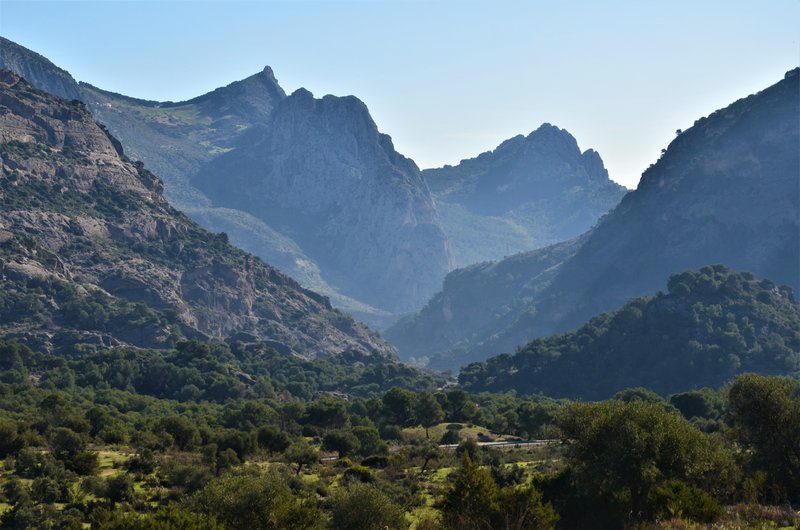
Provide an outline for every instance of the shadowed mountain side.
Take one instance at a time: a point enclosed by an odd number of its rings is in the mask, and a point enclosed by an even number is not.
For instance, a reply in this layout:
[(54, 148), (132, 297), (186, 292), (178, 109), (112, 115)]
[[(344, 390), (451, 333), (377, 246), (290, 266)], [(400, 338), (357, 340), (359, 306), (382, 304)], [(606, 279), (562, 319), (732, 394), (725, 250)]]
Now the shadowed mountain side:
[[(597, 314), (619, 307), (628, 299), (665, 289), (664, 281), (672, 272), (698, 268), (708, 263), (722, 263), (736, 270), (746, 270), (797, 289), (800, 283), (800, 197), (798, 179), (800, 168), (798, 117), (800, 112), (797, 68), (774, 85), (697, 121), (694, 126), (678, 135), (661, 158), (644, 173), (638, 189), (630, 193), (588, 233), (574, 255), (565, 260), (534, 297), (522, 298), (511, 316), (504, 312), (497, 325), (486, 325), (492, 333), (478, 334), (465, 343), (453, 341), (450, 346), (432, 337), (428, 348), (424, 329), (437, 329), (436, 324), (461, 318), (468, 309), (440, 303), (455, 298), (481, 299), (482, 294), (497, 290), (496, 281), (476, 281), (458, 286), (472, 294), (445, 291), (433, 299), (425, 313), (435, 322), (396, 326), (387, 332), (405, 357), (418, 357), (446, 351), (431, 362), (434, 366), (452, 368), (496, 354), (511, 351), (535, 337), (569, 330)], [(534, 280), (537, 267), (531, 264), (531, 275), (519, 279), (518, 286)], [(414, 349), (405, 349), (404, 344), (415, 345)]]

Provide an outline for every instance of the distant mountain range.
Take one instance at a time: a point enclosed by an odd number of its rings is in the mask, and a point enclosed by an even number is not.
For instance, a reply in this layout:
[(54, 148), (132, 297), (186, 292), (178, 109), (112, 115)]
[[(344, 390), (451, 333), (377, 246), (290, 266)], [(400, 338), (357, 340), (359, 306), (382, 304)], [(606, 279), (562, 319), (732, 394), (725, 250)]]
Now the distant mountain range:
[(572, 329), (593, 316), (622, 306), (630, 298), (662, 291), (669, 274), (721, 262), (736, 270), (746, 270), (796, 289), (800, 286), (800, 183), (800, 134), (797, 117), (800, 113), (800, 76), (795, 68), (778, 83), (695, 122), (694, 126), (678, 135), (659, 160), (644, 172), (639, 186), (589, 232), (572, 241), (512, 257), (497, 263), (477, 265), (449, 273), (442, 290), (418, 313), (403, 320), (385, 333), (399, 348), (403, 357), (429, 358), (432, 366), (451, 369), (503, 352), (510, 352), (533, 338)]
[(164, 179), (166, 199), (209, 230), (227, 233), (233, 243), (277, 266), (305, 286), (329, 296), (334, 304), (379, 327), (394, 321), (398, 314), (420, 308), (441, 286), (442, 277), (457, 263), (463, 265), (538, 247), (581, 233), (618, 202), (624, 190), (609, 181), (600, 157), (591, 150), (581, 154), (574, 139), (564, 131), (546, 125), (526, 138), (517, 137), (503, 143), (499, 148), (453, 168), (426, 171), (424, 180), (414, 162), (395, 152), (390, 138), (378, 131), (365, 105), (354, 97), (316, 99), (305, 89), (287, 97), (268, 67), (259, 73), (183, 103), (146, 101), (108, 92), (76, 80), (44, 57), (0, 37), (0, 66), (17, 72), (38, 88), (67, 98), (83, 100), (96, 118), (120, 139), (131, 159), (140, 160)]
[(68, 351), (125, 344), (142, 347), (170, 347), (183, 338), (262, 342), (283, 355), (295, 354), (307, 358), (345, 353), (388, 360), (396, 359), (395, 349), (349, 316), (331, 308), (327, 298), (301, 287), (298, 283), (255, 257), (232, 246), (224, 234), (211, 234), (169, 205), (163, 195), (164, 184), (141, 164), (124, 157), (121, 144), (93, 119), (82, 102), (65, 100), (35, 89), (16, 74), (3, 69), (0, 73), (0, 194), (3, 206), (0, 212), (0, 335), (17, 340), (46, 351)]
[(443, 226), (450, 239), (457, 264), (462, 267), (479, 262), (497, 260), (510, 255), (571, 239), (591, 228), (601, 216), (617, 205), (627, 190), (610, 180), (599, 154), (591, 149), (581, 152), (575, 139), (567, 131), (545, 123), (526, 137), (519, 135), (504, 142), (493, 151), (485, 153), (454, 166), (425, 170), (423, 174), (436, 200)]
[(471, 364), (461, 370), (459, 381), (467, 390), (504, 392), (512, 390), (521, 393), (594, 400), (607, 399), (625, 388), (644, 387), (663, 395), (705, 387), (718, 388), (740, 373), (757, 372), (764, 374), (800, 376), (800, 307), (790, 288), (778, 286), (767, 280), (760, 280), (750, 273), (736, 273), (721, 264), (671, 276), (667, 292), (651, 297), (632, 299), (619, 310), (599, 315), (572, 332), (532, 341), (515, 354), (495, 356), (482, 363)]

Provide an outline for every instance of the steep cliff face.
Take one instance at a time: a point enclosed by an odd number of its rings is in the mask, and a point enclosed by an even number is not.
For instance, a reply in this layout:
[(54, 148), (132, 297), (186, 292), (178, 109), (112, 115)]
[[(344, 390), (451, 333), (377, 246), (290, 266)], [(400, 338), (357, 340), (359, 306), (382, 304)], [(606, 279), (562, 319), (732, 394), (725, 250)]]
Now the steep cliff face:
[(451, 239), (458, 266), (464, 266), (481, 261), (496, 260), (514, 253), (542, 247), (573, 238), (587, 230), (597, 222), (598, 218), (616, 206), (627, 190), (610, 180), (600, 156), (591, 149), (581, 152), (575, 139), (567, 131), (545, 123), (526, 137), (520, 135), (504, 142), (494, 150), (464, 161), (455, 166), (426, 170), (423, 174), (436, 200), (445, 230)]
[(284, 351), (313, 357), (351, 350), (366, 355), (393, 356), (394, 349), (348, 317), (330, 308), (329, 302), (254, 257), (231, 246), (224, 234), (211, 234), (171, 207), (163, 197), (163, 184), (140, 163), (134, 164), (124, 157), (119, 142), (94, 121), (81, 102), (70, 103), (38, 91), (15, 74), (5, 70), (0, 73), (0, 191), (4, 208), (0, 212), (0, 308), (2, 333), (40, 347), (55, 349), (124, 343), (142, 346), (167, 346), (182, 336), (225, 338), (238, 335), (253, 340), (265, 340)]
[[(557, 270), (535, 294), (526, 297), (523, 286), (534, 278), (523, 274), (516, 282), (521, 293), (506, 304), (515, 308), (485, 326), (482, 332), (469, 336), (462, 333), (451, 340), (449, 347), (431, 340), (437, 350), (427, 349), (425, 329), (436, 329), (436, 322), (461, 319), (465, 308), (443, 305), (442, 300), (468, 297), (475, 300), (497, 288), (495, 280), (477, 280), (457, 286), (471, 294), (445, 291), (423, 312), (388, 331), (387, 336), (401, 346), (401, 354), (415, 357), (445, 351), (432, 364), (451, 368), (514, 349), (532, 338), (568, 330), (601, 312), (618, 308), (629, 298), (662, 291), (669, 274), (718, 262), (737, 270), (746, 270), (797, 289), (800, 285), (800, 193), (798, 179), (800, 172), (800, 134), (797, 117), (800, 113), (800, 77), (796, 68), (778, 83), (697, 121), (693, 127), (680, 134), (657, 162), (644, 173), (638, 189), (630, 193), (557, 266)], [(416, 324), (414, 320), (434, 319), (434, 323)], [(505, 261), (488, 270), (505, 267)]]
[(252, 130), (237, 149), (223, 155), (203, 168), (192, 181), (218, 206), (242, 209), (289, 235), (319, 264), (325, 278), (347, 295), (391, 311), (405, 311), (418, 307), (440, 286), (442, 279), (451, 266), (448, 244), (428, 190), (416, 165), (395, 151), (390, 138), (379, 132), (365, 105), (356, 98), (327, 96), (316, 100), (309, 91), (300, 89), (278, 105), (269, 125)]
[(68, 100), (81, 99), (81, 93), (77, 82), (68, 72), (55, 66), (52, 62), (40, 55), (3, 37), (0, 37), (0, 69), (7, 69), (15, 72), (22, 76), (34, 86), (57, 96)]

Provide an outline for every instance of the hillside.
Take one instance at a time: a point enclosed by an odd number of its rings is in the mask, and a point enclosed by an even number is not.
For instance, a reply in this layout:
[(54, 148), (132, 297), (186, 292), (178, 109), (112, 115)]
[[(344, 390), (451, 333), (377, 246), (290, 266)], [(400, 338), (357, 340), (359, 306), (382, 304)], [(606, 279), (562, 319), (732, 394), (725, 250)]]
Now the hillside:
[(670, 276), (667, 293), (631, 300), (618, 310), (600, 315), (570, 333), (533, 340), (513, 355), (504, 354), (462, 368), (458, 381), (469, 391), (516, 391), (521, 394), (536, 394), (593, 400), (608, 398), (626, 387), (646, 387), (664, 395), (704, 387), (720, 387), (740, 373), (757, 372), (764, 374), (800, 376), (800, 307), (790, 288), (778, 286), (768, 280), (760, 280), (750, 273), (735, 273), (721, 264)]
[[(800, 285), (800, 195), (798, 189), (800, 131), (796, 117), (800, 114), (800, 77), (796, 68), (774, 85), (697, 121), (694, 126), (678, 135), (659, 160), (644, 172), (637, 190), (631, 192), (585, 236), (575, 252), (566, 254), (542, 285), (537, 280), (540, 251), (514, 257), (499, 264), (467, 270), (468, 282), (445, 282), (445, 289), (421, 312), (398, 323), (386, 333), (406, 358), (436, 356), (431, 365), (450, 369), (503, 352), (508, 352), (534, 338), (572, 329), (597, 314), (620, 307), (628, 298), (650, 294), (665, 288), (664, 280), (677, 271), (696, 269), (710, 263), (723, 263), (735, 270), (747, 270), (797, 290)], [(462, 326), (473, 308), (449, 303), (453, 299), (489, 300), (484, 313), (494, 315), (478, 331)], [(494, 304), (491, 293), (501, 289), (512, 291), (501, 282), (513, 282), (520, 294)], [(496, 276), (494, 271), (512, 268), (520, 273), (514, 278)], [(541, 251), (550, 254), (559, 247)]]
[(575, 139), (567, 131), (548, 124), (544, 124), (527, 136), (520, 135), (505, 141), (494, 150), (461, 162), (457, 165), (425, 170), (423, 174), (436, 200), (444, 228), (450, 238), (457, 265), (463, 267), (474, 263), (501, 259), (506, 256), (571, 239), (583, 233), (596, 223), (599, 218), (615, 206), (626, 192), (625, 188), (611, 181), (598, 153), (591, 149), (581, 152)]
[(94, 121), (82, 103), (65, 101), (35, 89), (14, 73), (4, 70), (0, 79), (0, 189), (4, 209), (0, 213), (0, 314), (0, 333), (45, 350), (124, 344), (147, 347), (166, 347), (183, 338), (227, 338), (235, 336), (244, 341), (263, 340), (282, 353), (294, 352), (310, 358), (353, 350), (362, 355), (394, 356), (394, 349), (348, 316), (331, 309), (328, 299), (304, 289), (293, 280), (254, 257), (229, 245), (226, 234), (211, 234), (171, 207), (163, 196), (163, 183), (139, 163), (133, 164), (123, 155), (120, 143)]
[[(338, 225), (324, 237), (324, 244), (358, 254), (371, 268), (353, 267), (335, 260), (316, 261), (319, 255), (327, 256), (331, 248), (307, 247), (314, 234), (292, 232), (296, 227), (272, 226), (265, 222), (262, 214), (231, 203), (223, 207), (195, 187), (191, 179), (200, 172), (224, 183), (229, 174), (214, 174), (210, 164), (222, 155), (229, 154), (228, 160), (257, 148), (261, 130), (272, 126), (274, 109), (287, 97), (269, 67), (254, 75), (183, 102), (148, 101), (110, 92), (86, 83), (75, 84), (71, 76), (40, 55), (14, 43), (0, 47), (0, 62), (24, 77), (36, 72), (31, 84), (44, 91), (59, 90), (59, 79), (64, 75), (80, 92), (70, 96), (84, 101), (96, 119), (121, 141), (131, 159), (140, 160), (163, 179), (168, 201), (211, 232), (225, 231), (233, 243), (268, 262), (309, 288), (328, 296), (334, 305), (378, 326), (395, 320), (392, 311), (417, 309), (441, 284), (441, 280), (450, 268), (450, 257), (443, 239), (431, 247), (431, 241), (444, 238), (428, 191), (415, 165), (394, 151), (388, 136), (379, 136), (364, 104), (339, 106), (342, 129), (331, 132), (325, 145), (307, 143), (302, 133), (292, 140), (311, 153), (319, 149), (332, 153), (344, 148), (344, 159), (334, 166), (330, 178), (312, 182), (314, 190), (329, 186), (325, 193), (338, 198), (336, 204), (353, 199), (342, 211), (359, 219), (357, 238), (346, 239), (354, 230)], [(354, 138), (347, 128), (347, 123), (366, 126), (359, 138), (368, 138), (372, 145), (336, 144), (336, 137)], [(394, 280), (383, 284), (386, 269), (404, 273), (410, 289), (399, 291)], [(376, 285), (372, 302), (358, 298), (364, 277)], [(375, 218), (371, 204), (359, 200), (367, 197), (384, 205), (384, 221)], [(352, 183), (351, 166), (363, 176), (358, 189), (336, 187), (341, 183)], [(408, 274), (409, 261), (421, 264), (425, 274)], [(383, 252), (373, 253), (369, 247), (376, 241), (388, 246)], [(385, 151), (388, 161), (377, 162), (372, 155)], [(399, 173), (402, 185), (386, 186), (387, 181), (396, 181)], [(251, 175), (232, 175), (243, 182)], [(249, 198), (249, 188), (237, 191)], [(333, 98), (346, 102), (356, 98)], [(286, 135), (299, 133), (287, 128)], [(266, 166), (258, 171), (270, 172)]]

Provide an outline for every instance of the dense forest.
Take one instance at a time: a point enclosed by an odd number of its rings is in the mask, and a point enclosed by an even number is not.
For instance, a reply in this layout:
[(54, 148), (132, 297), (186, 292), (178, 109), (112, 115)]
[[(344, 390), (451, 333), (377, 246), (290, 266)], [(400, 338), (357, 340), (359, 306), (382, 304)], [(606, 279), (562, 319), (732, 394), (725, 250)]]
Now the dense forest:
[(254, 352), (235, 346), (185, 341), (169, 352), (117, 349), (63, 356), (40, 354), (16, 342), (0, 341), (0, 444), (3, 528), (129, 528), (191, 529), (196, 528), (355, 528), (620, 528), (675, 520), (778, 527), (800, 522), (792, 511), (767, 505), (800, 501), (800, 384), (796, 380), (747, 374), (720, 390), (705, 389), (662, 396), (641, 388), (626, 389), (605, 402), (586, 403), (509, 394), (469, 393), (411, 369), (382, 364), (337, 369), (331, 360), (302, 361), (267, 351)]
[(768, 280), (760, 280), (750, 273), (737, 273), (720, 264), (670, 276), (667, 292), (631, 300), (617, 311), (601, 314), (572, 332), (532, 341), (513, 355), (506, 354), (463, 367), (458, 380), (467, 389), (473, 391), (516, 391), (523, 394), (541, 393), (549, 396), (591, 399), (604, 399), (627, 387), (642, 386), (663, 394), (705, 387), (720, 387), (738, 373), (755, 372), (766, 374), (800, 374), (800, 308), (790, 288), (779, 286)]

